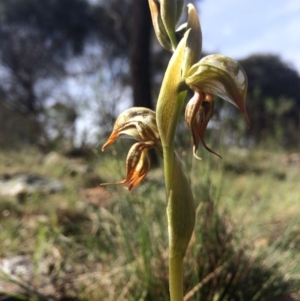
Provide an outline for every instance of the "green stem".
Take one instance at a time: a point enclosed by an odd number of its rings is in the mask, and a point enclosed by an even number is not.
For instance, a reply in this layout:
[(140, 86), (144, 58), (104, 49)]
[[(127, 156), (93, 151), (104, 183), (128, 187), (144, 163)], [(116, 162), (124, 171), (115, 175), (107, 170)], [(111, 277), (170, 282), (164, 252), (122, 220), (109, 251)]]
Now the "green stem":
[[(168, 216), (169, 230), (169, 270), (169, 279), (170, 301), (183, 301), (183, 256), (178, 254), (173, 254), (177, 252), (176, 247), (174, 249), (174, 241), (173, 243), (172, 238), (175, 229), (169, 227), (175, 227), (171, 221), (170, 215)], [(173, 202), (170, 198), (170, 194), (173, 189), (174, 193), (173, 181), (174, 183), (174, 159), (175, 153), (174, 146), (175, 134), (176, 126), (174, 126), (169, 144), (163, 147), (164, 174), (167, 200)], [(177, 125), (179, 117), (180, 112), (182, 108), (185, 97), (187, 92), (185, 91), (178, 95), (177, 104), (177, 112), (173, 121), (175, 125)], [(168, 215), (170, 214), (168, 211)]]
[(171, 255), (169, 258), (169, 282), (170, 300), (173, 301), (183, 301), (183, 256), (178, 255), (173, 257)]
[(164, 168), (165, 185), (166, 189), (167, 196), (167, 200), (169, 200), (170, 189), (171, 190), (173, 186), (173, 180), (174, 160), (174, 144), (163, 148)]
[[(174, 229), (169, 229), (169, 283), (170, 301), (183, 301), (183, 256), (175, 254), (173, 256), (174, 248), (174, 244), (172, 240), (172, 234)], [(164, 163), (165, 183), (167, 195), (167, 200), (170, 201), (169, 198), (173, 185), (174, 167), (174, 144), (163, 148), (164, 152)], [(172, 227), (172, 222), (170, 225), (170, 220), (168, 216), (169, 225), (167, 226)]]

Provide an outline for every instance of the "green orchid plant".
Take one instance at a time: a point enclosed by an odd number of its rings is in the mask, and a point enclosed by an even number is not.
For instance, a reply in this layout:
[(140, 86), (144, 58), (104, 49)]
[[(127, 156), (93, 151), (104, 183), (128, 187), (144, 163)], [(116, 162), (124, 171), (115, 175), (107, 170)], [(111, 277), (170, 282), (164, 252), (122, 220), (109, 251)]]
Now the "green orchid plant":
[(247, 88), (247, 77), (244, 70), (237, 62), (226, 56), (215, 54), (206, 56), (199, 61), (202, 45), (202, 36), (200, 23), (196, 9), (192, 4), (188, 4), (188, 22), (176, 27), (184, 7), (184, 0), (149, 0), (149, 4), (154, 30), (159, 43), (166, 49), (173, 53), (164, 76), (157, 102), (156, 112), (145, 108), (137, 107), (128, 109), (117, 118), (111, 134), (107, 141), (102, 148), (102, 151), (121, 136), (126, 135), (138, 141), (130, 148), (126, 162), (126, 179), (116, 183), (107, 183), (102, 185), (120, 184), (127, 185), (129, 190), (139, 184), (150, 170), (149, 149), (155, 149), (163, 159), (166, 193), (169, 242), (169, 288), (171, 301), (183, 301), (183, 260), (195, 225), (195, 212), (194, 199), (190, 184), (183, 170), (182, 164), (176, 152), (174, 143), (177, 124), (189, 89), (195, 94), (187, 103), (185, 110), (185, 119), (188, 127), (192, 133), (193, 143), (193, 154), (198, 159), (197, 152), (200, 141), (207, 150), (219, 156), (204, 143), (204, 135), (209, 121), (213, 115), (215, 95), (235, 105), (242, 113), (249, 125), (245, 104)]

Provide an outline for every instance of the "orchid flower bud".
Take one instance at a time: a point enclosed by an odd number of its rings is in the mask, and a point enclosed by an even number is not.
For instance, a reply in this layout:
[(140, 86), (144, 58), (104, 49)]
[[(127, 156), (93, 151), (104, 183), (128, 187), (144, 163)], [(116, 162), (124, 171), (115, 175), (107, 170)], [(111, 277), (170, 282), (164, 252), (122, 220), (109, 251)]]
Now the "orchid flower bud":
[(177, 45), (176, 35), (175, 34), (175, 28), (177, 21), (177, 1), (175, 0), (160, 0), (161, 8), (161, 16), (164, 26), (172, 44), (173, 49), (175, 49)]
[(183, 67), (183, 75), (186, 75), (187, 72), (191, 67), (194, 64), (199, 60), (202, 48), (202, 34), (201, 27), (198, 15), (196, 10), (193, 4), (188, 4), (188, 21), (186, 25), (186, 28), (191, 30), (187, 40), (184, 60)]
[(185, 79), (185, 82), (191, 89), (200, 93), (202, 92), (216, 95), (233, 104), (242, 112), (248, 125), (249, 125), (249, 121), (246, 110), (245, 103), (248, 82), (246, 74), (243, 68), (237, 62), (226, 56), (214, 54), (205, 57), (191, 67)]
[(158, 40), (162, 47), (169, 51), (172, 51), (172, 46), (168, 35), (161, 18), (160, 7), (160, 2), (157, 0), (148, 0), (150, 9), (153, 26), (156, 36)]

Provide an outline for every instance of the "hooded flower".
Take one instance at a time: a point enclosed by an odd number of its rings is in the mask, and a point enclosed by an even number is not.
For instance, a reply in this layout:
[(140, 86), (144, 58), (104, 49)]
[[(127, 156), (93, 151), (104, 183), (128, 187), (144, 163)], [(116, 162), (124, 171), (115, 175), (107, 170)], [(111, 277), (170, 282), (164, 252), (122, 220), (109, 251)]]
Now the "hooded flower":
[(148, 153), (149, 149), (156, 149), (160, 154), (162, 153), (161, 149), (160, 140), (156, 124), (156, 115), (154, 111), (146, 108), (134, 107), (136, 108), (131, 108), (122, 113), (117, 119), (115, 123), (111, 134), (106, 143), (102, 146), (102, 152), (118, 138), (124, 136), (137, 140), (138, 142), (131, 147), (127, 156), (126, 163), (126, 178), (120, 182), (112, 183), (104, 183), (100, 185), (127, 184), (129, 190), (140, 183), (150, 170), (150, 161)]
[(118, 138), (122, 136), (126, 136), (134, 139), (138, 141), (151, 141), (155, 142), (155, 146), (159, 146), (159, 135), (156, 124), (156, 116), (155, 112), (149, 109), (141, 107), (134, 107), (127, 110), (120, 114), (115, 122), (112, 132), (106, 143), (102, 146), (102, 152)]
[(194, 157), (199, 158), (196, 153), (200, 139), (206, 149), (219, 156), (219, 155), (207, 147), (204, 141), (204, 135), (209, 121), (213, 115), (214, 101), (213, 94), (235, 105), (243, 114), (249, 126), (249, 122), (246, 110), (245, 103), (247, 88), (247, 77), (243, 68), (235, 61), (225, 56), (214, 54), (205, 57), (190, 68), (184, 81), (186, 85), (194, 91), (194, 95), (188, 103), (186, 107), (185, 116), (186, 121), (189, 128), (192, 132), (193, 138), (193, 145)]

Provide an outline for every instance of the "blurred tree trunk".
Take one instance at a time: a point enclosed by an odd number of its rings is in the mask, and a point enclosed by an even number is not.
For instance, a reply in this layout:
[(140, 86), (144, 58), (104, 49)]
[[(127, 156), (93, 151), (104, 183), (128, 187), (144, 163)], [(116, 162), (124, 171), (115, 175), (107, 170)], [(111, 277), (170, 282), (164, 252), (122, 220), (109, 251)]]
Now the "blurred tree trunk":
[(150, 62), (151, 58), (150, 51), (150, 44), (152, 24), (147, 0), (132, 0), (132, 15), (127, 17), (132, 20), (131, 24), (130, 37), (131, 41), (130, 42), (130, 57), (131, 77), (133, 92), (133, 100), (134, 106), (141, 106), (149, 108), (153, 108), (151, 93), (151, 81)]

